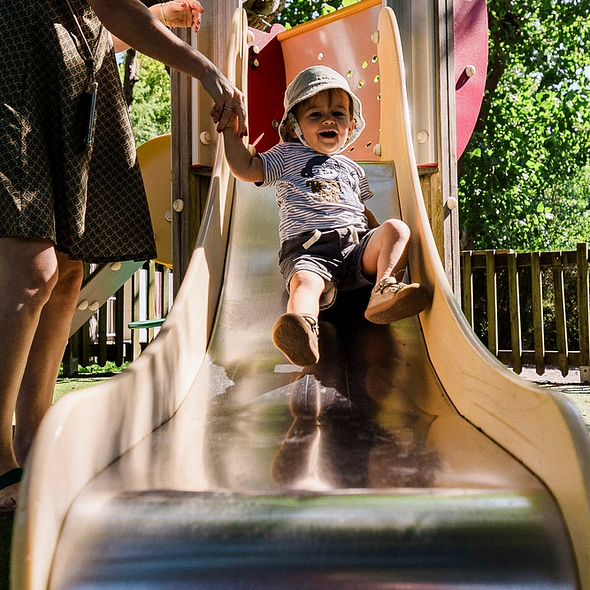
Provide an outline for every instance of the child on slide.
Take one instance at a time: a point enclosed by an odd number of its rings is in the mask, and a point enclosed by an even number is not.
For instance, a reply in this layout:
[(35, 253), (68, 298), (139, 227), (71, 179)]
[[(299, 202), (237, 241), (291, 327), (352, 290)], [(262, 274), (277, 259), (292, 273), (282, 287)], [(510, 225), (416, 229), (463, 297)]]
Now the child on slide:
[(282, 142), (263, 153), (252, 156), (238, 134), (237, 120), (223, 130), (227, 160), (234, 175), (241, 180), (276, 186), (276, 199), (279, 207), (280, 267), (289, 295), (286, 313), (278, 318), (273, 329), (273, 342), (294, 365), (306, 366), (318, 363), (318, 312), (332, 305), (339, 290), (347, 290), (375, 284), (364, 316), (370, 321), (385, 325), (417, 314), (428, 305), (428, 291), (418, 283), (406, 284), (400, 281), (406, 269), (410, 230), (400, 219), (389, 219), (380, 225), (364, 204), (372, 195), (362, 167), (340, 153), (359, 136), (365, 125), (360, 101), (350, 90), (344, 77), (327, 66), (312, 66), (299, 73), (287, 88), (284, 100), (284, 115), (278, 129)]

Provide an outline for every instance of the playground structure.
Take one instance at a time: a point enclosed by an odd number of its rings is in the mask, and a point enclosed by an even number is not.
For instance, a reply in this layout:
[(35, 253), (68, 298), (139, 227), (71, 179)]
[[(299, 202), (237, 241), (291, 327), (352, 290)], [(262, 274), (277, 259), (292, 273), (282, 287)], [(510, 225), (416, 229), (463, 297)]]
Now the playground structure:
[[(549, 588), (590, 589), (589, 440), (577, 410), (561, 397), (524, 382), (497, 362), (479, 342), (463, 317), (442, 265), (422, 198), (407, 104), (401, 41), (392, 9), (370, 0), (306, 27), (279, 35), (287, 82), (293, 72), (319, 57), (345, 73), (360, 67), (379, 91), (378, 107), (362, 144), (368, 151), (363, 160), (375, 197), (371, 205), (380, 220), (398, 213), (413, 229), (409, 273), (432, 292), (432, 306), (420, 315), (391, 326), (371, 326), (362, 320), (362, 292), (343, 300), (325, 320), (322, 359), (316, 368), (288, 366), (270, 342), (271, 325), (284, 306), (284, 290), (276, 265), (276, 213), (273, 194), (233, 180), (224, 158), (222, 142), (218, 143), (208, 202), (196, 247), (172, 309), (157, 338), (123, 374), (102, 385), (65, 397), (51, 409), (42, 425), (25, 472), (13, 546), (12, 584), (14, 588), (155, 587), (234, 588), (302, 588)], [(249, 58), (245, 17), (239, 10), (234, 17), (228, 52), (228, 74), (245, 88)], [(352, 51), (362, 38), (369, 53), (353, 54), (355, 68), (339, 62), (349, 58), (325, 27), (341, 26), (346, 19), (354, 32)], [(305, 36), (310, 55), (287, 47)]]

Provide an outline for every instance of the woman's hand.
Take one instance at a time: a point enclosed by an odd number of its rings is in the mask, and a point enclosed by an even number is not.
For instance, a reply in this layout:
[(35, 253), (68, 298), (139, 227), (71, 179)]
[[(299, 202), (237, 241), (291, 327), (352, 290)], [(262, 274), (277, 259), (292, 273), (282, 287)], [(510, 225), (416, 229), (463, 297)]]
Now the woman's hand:
[(201, 79), (201, 83), (210, 96), (214, 99), (214, 105), (210, 112), (214, 122), (217, 124), (217, 131), (222, 132), (235, 115), (237, 117), (237, 131), (240, 137), (246, 137), (247, 133), (245, 98), (243, 93), (232, 85), (222, 76), (214, 77), (208, 76)]
[(170, 1), (159, 5), (163, 15), (156, 14), (164, 24), (170, 27), (192, 27), (196, 34), (201, 26), (201, 15), (205, 12), (199, 1), (195, 0), (185, 0), (181, 2)]

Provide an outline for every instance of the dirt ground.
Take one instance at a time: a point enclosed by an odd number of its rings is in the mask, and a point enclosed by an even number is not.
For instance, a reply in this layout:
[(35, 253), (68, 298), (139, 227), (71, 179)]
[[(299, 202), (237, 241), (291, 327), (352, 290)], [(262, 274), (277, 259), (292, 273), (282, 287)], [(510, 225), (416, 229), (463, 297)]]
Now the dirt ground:
[(577, 408), (584, 422), (590, 431), (590, 385), (580, 383), (580, 373), (578, 369), (572, 369), (565, 377), (557, 367), (547, 367), (545, 371), (542, 375), (538, 375), (533, 367), (525, 366), (520, 376), (528, 380), (536, 382), (539, 386), (553, 389), (561, 393), (571, 401)]

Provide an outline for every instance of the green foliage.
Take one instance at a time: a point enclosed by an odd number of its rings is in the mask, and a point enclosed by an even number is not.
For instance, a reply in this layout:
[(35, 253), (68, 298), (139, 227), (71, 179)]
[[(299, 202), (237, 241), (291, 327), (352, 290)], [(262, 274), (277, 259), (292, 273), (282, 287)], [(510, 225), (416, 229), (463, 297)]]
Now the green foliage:
[(524, 250), (573, 248), (576, 242), (590, 239), (590, 65), (590, 5), (580, 0), (518, 0), (488, 0), (490, 36), (490, 56), (486, 95), (476, 130), (460, 162), (461, 221), (476, 248), (512, 248)]
[(312, 0), (287, 0), (285, 7), (281, 13), (277, 18), (277, 22), (288, 28), (292, 27), (315, 18), (356, 2), (357, 0), (329, 0), (325, 2), (319, 2)]
[[(139, 79), (134, 86), (133, 102), (130, 111), (130, 117), (136, 142), (138, 146), (154, 137), (170, 132), (171, 107), (170, 102), (170, 77), (163, 64), (144, 55), (138, 53), (138, 75)], [(121, 63), (120, 67), (121, 73), (124, 67)]]

